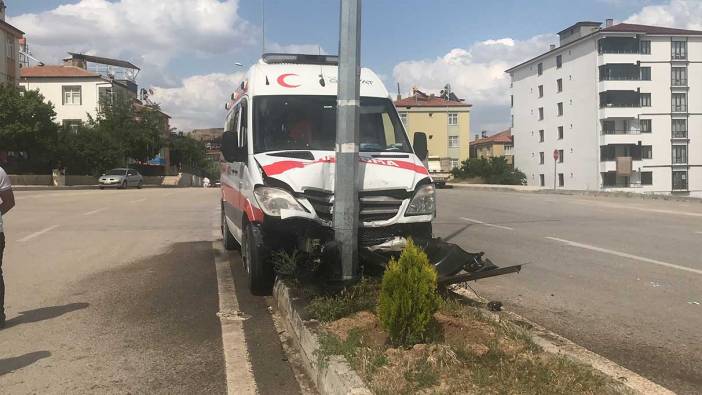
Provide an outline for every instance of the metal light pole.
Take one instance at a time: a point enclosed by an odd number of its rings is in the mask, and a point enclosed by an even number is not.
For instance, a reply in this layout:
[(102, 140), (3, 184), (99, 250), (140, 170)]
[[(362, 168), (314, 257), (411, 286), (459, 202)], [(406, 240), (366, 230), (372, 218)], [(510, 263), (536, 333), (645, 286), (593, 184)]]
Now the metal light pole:
[(333, 221), (334, 225), (335, 239), (340, 245), (342, 268), (342, 281), (353, 280), (358, 274), (358, 240), (359, 204), (357, 180), (359, 159), (360, 71), (361, 4), (361, 0), (341, 0), (337, 106), (336, 165)]

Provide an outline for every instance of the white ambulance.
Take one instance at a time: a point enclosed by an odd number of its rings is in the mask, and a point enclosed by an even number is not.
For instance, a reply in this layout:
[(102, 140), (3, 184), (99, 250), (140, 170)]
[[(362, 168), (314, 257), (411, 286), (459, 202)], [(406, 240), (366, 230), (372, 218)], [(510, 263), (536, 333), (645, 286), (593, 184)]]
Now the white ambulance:
[[(270, 293), (274, 277), (270, 254), (275, 250), (300, 251), (312, 259), (322, 258), (326, 246), (334, 240), (332, 227), (334, 191), (338, 60), (336, 56), (265, 54), (259, 62), (251, 67), (225, 107), (228, 111), (222, 145), (221, 203), (222, 230), (225, 247), (232, 250), (240, 245), (251, 291), (255, 294)], [(359, 247), (373, 251), (394, 250), (407, 237), (430, 239), (432, 235), (432, 221), (435, 215), (435, 188), (423, 163), (427, 156), (426, 135), (416, 133), (413, 149), (386, 88), (373, 71), (363, 68), (360, 77), (360, 134), (359, 189), (360, 211)]]

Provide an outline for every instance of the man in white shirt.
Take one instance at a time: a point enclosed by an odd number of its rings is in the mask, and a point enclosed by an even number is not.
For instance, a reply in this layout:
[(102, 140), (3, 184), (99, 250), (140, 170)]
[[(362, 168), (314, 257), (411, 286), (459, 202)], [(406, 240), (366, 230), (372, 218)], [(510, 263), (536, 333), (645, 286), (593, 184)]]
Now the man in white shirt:
[(5, 245), (5, 241), (2, 216), (15, 206), (14, 196), (9, 177), (1, 166), (0, 168), (0, 329), (4, 328), (6, 319), (4, 311), (4, 297), (5, 291), (2, 270), (2, 258)]

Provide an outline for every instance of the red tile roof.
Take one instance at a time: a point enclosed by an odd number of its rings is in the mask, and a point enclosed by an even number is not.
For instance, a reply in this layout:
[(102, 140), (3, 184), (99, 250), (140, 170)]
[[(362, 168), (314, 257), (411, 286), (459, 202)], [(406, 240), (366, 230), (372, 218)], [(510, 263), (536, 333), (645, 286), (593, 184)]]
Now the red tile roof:
[(50, 65), (46, 65), (44, 66), (39, 66), (23, 68), (21, 70), (21, 77), (24, 78), (88, 78), (92, 77), (96, 78), (100, 78), (99, 75), (88, 71), (84, 69), (72, 66)]
[(600, 30), (604, 32), (632, 32), (649, 34), (672, 35), (702, 35), (702, 31), (681, 29), (664, 27), (634, 24), (624, 23), (620, 23)]
[(511, 130), (509, 129), (502, 132), (470, 142), (469, 144), (472, 145), (493, 144), (497, 143), (502, 144), (509, 144), (513, 143), (513, 138), (511, 134)]
[(412, 96), (400, 99), (394, 102), (396, 107), (472, 107), (472, 105), (462, 101), (448, 100), (438, 96), (425, 94), (419, 90), (415, 90), (415, 94)]

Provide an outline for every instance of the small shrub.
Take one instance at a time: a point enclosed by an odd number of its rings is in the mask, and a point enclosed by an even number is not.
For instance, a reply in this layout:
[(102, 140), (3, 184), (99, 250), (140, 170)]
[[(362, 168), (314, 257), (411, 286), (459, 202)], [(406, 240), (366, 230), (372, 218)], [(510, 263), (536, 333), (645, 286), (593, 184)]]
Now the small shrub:
[(383, 277), (378, 308), (378, 313), (381, 324), (388, 333), (391, 342), (401, 345), (408, 345), (425, 340), (428, 334), (433, 315), (439, 307), (440, 299), (436, 291), (437, 283), (437, 272), (429, 262), (427, 255), (410, 240), (400, 256), (399, 260), (391, 259)]
[(306, 308), (307, 313), (313, 318), (323, 322), (330, 322), (350, 315), (360, 311), (372, 311), (376, 307), (378, 298), (378, 290), (377, 283), (364, 277), (360, 282), (350, 287), (343, 289), (339, 294), (331, 296), (323, 296), (312, 299)]

